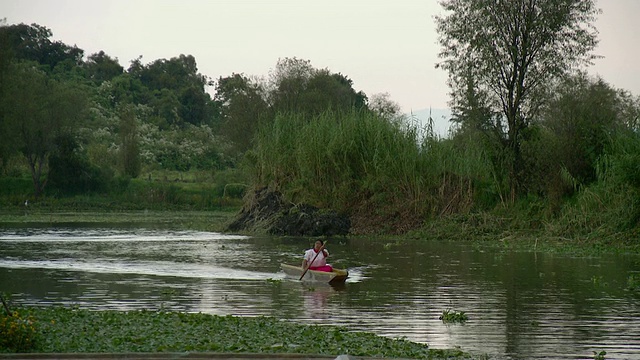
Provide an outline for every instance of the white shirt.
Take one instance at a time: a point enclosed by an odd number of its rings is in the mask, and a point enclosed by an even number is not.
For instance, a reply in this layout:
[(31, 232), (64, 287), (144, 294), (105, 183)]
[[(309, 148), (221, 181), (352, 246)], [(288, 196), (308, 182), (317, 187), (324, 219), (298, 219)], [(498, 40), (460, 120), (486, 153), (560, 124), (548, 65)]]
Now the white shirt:
[[(326, 261), (326, 257), (324, 254), (325, 251), (328, 257), (329, 253), (328, 250), (325, 249), (319, 253), (316, 253), (314, 249), (310, 249), (305, 252), (304, 259), (307, 260), (307, 266), (312, 267), (318, 267), (327, 265)], [(315, 257), (316, 257), (313, 263), (311, 265), (311, 262), (314, 258)]]

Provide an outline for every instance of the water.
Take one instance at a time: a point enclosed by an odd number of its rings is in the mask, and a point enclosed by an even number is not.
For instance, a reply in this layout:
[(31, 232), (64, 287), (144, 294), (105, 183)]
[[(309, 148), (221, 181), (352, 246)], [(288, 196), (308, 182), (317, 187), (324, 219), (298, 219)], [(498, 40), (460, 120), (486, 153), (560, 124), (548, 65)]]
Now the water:
[[(93, 309), (160, 309), (240, 316), (273, 316), (303, 324), (339, 325), (395, 338), (402, 337), (438, 348), (458, 347), (473, 354), (487, 354), (493, 358), (594, 358), (594, 352), (607, 351), (606, 359), (640, 359), (640, 290), (629, 286), (629, 279), (640, 281), (640, 258), (633, 256), (613, 256), (578, 258), (549, 254), (480, 249), (461, 242), (401, 241), (376, 242), (363, 239), (330, 239), (327, 245), (332, 254), (330, 264), (350, 269), (350, 277), (343, 287), (303, 283), (285, 278), (279, 267), (280, 263), (299, 264), (304, 250), (312, 245), (312, 239), (276, 238), (258, 238), (191, 231), (97, 228), (40, 228), (0, 229), (0, 291), (11, 294), (13, 303), (41, 306), (53, 304), (73, 305)], [(438, 317), (447, 309), (466, 312), (470, 320), (463, 324), (444, 324)]]

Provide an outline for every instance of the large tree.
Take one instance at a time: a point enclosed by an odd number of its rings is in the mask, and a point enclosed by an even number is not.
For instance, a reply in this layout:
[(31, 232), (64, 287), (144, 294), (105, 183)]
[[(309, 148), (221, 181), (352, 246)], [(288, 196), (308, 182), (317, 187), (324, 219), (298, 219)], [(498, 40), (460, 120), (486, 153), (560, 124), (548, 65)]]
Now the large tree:
[(220, 121), (219, 127), (222, 134), (233, 143), (236, 151), (241, 152), (248, 150), (251, 146), (253, 136), (260, 123), (271, 118), (272, 114), (265, 99), (265, 91), (263, 85), (258, 81), (253, 80), (243, 74), (233, 74), (227, 77), (220, 77), (216, 84), (216, 92), (214, 100), (218, 108)]
[(554, 95), (543, 109), (542, 116), (546, 128), (550, 129), (563, 146), (558, 152), (556, 158), (571, 177), (579, 184), (589, 184), (597, 179), (597, 164), (611, 142), (612, 137), (619, 133), (623, 129), (633, 129), (626, 124), (630, 113), (639, 109), (630, 97), (623, 91), (615, 89), (600, 78), (591, 78), (583, 73), (576, 76), (569, 77), (554, 87)]
[(4, 170), (8, 159), (13, 151), (11, 144), (12, 140), (7, 131), (5, 118), (4, 101), (6, 89), (6, 80), (5, 80), (9, 73), (9, 69), (12, 58), (12, 52), (9, 51), (10, 47), (9, 37), (4, 25), (6, 20), (0, 18), (0, 169)]
[[(162, 103), (166, 111), (167, 99), (177, 99), (178, 103), (172, 116), (166, 119), (169, 124), (183, 125), (190, 123), (195, 125), (210, 124), (212, 115), (210, 110), (211, 98), (205, 90), (206, 86), (213, 85), (208, 77), (199, 73), (195, 58), (191, 55), (179, 55), (168, 60), (164, 59), (159, 59), (147, 65), (143, 65), (140, 58), (133, 61), (128, 71), (129, 75), (138, 80), (146, 87), (155, 98), (150, 100), (151, 104)], [(159, 108), (158, 115), (162, 116)]]
[(123, 74), (124, 68), (119, 63), (117, 57), (115, 60), (103, 52), (105, 51), (101, 51), (98, 53), (91, 54), (83, 65), (85, 69), (87, 77), (96, 83), (100, 84), (105, 81), (109, 81), (118, 76)]
[(368, 99), (364, 91), (356, 92), (353, 88), (353, 81), (340, 73), (333, 73), (326, 69), (315, 69), (308, 60), (294, 58), (279, 59), (275, 69), (270, 73), (268, 97), (270, 104), (275, 113), (282, 113), (293, 112), (300, 113), (310, 116), (315, 116), (329, 109), (336, 111), (349, 111), (353, 109), (361, 109), (366, 107)]
[(23, 60), (35, 61), (40, 64), (48, 66), (49, 70), (53, 70), (59, 63), (68, 62), (77, 65), (81, 64), (84, 53), (84, 51), (76, 46), (70, 46), (60, 41), (51, 41), (52, 34), (51, 30), (43, 26), (36, 24), (29, 25), (23, 24), (18, 25), (0, 26), (0, 32), (2, 36), (6, 36), (8, 48), (2, 51), (11, 51), (13, 55), (16, 59)]
[(32, 176), (35, 197), (40, 196), (46, 185), (46, 179), (44, 175), (47, 170), (49, 157), (56, 147), (56, 140), (61, 135), (71, 131), (76, 121), (83, 117), (87, 102), (85, 94), (78, 84), (62, 83), (50, 77), (32, 62), (11, 63), (9, 74), (5, 77), (6, 85), (5, 92), (2, 100), (4, 112), (5, 131), (15, 143), (20, 153), (24, 155), (28, 163)]
[(436, 17), (442, 61), (437, 65), (448, 71), (452, 90), (452, 108), (461, 107), (461, 103), (468, 104), (469, 84), (475, 87), (476, 94), (482, 94), (486, 103), (478, 105), (488, 114), (500, 114), (485, 120), (501, 135), (500, 140), (508, 166), (509, 184), (512, 200), (516, 198), (523, 176), (524, 166), (520, 147), (530, 122), (538, 112), (549, 82), (591, 62), (594, 58), (592, 51), (597, 43), (597, 32), (593, 25), (599, 12), (595, 5), (595, 0), (441, 0), (440, 4), (446, 11), (445, 15)]

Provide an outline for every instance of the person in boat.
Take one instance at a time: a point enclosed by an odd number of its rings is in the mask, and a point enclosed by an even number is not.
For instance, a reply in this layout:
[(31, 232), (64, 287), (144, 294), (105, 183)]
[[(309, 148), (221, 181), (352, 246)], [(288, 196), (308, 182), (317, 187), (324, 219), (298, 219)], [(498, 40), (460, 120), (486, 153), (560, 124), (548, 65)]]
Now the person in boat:
[(316, 240), (313, 249), (306, 250), (302, 263), (302, 268), (306, 270), (308, 265), (310, 270), (329, 272), (333, 271), (332, 266), (327, 264), (326, 261), (329, 255), (329, 251), (324, 248), (324, 242), (321, 240)]

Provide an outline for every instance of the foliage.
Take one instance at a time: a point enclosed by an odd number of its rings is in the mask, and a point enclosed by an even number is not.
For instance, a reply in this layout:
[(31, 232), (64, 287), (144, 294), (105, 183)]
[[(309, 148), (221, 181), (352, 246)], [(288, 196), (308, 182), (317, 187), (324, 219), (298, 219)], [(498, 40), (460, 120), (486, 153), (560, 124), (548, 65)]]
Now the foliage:
[(594, 351), (594, 360), (605, 360), (606, 357), (605, 357), (607, 353), (605, 353), (607, 352), (603, 350), (599, 352)]
[(442, 314), (439, 318), (444, 323), (464, 323), (468, 320), (468, 316), (463, 312), (462, 311), (458, 312), (450, 309), (445, 309)]
[(28, 314), (37, 320), (40, 340), (35, 351), (50, 353), (88, 353), (107, 352), (114, 353), (137, 352), (175, 352), (264, 353), (347, 354), (354, 356), (420, 358), (464, 356), (460, 351), (430, 351), (426, 345), (414, 343), (401, 339), (391, 339), (377, 336), (370, 333), (352, 332), (340, 327), (326, 326), (301, 326), (266, 317), (244, 318), (211, 315), (147, 311), (116, 312), (112, 311), (93, 311), (55, 307), (51, 308), (28, 308)]
[(640, 187), (638, 187), (637, 177), (640, 172), (640, 158), (638, 154), (640, 147), (640, 137), (633, 131), (619, 131), (610, 138), (605, 154), (600, 157), (596, 165), (596, 172), (598, 181), (589, 186), (582, 189), (564, 206), (560, 219), (556, 224), (557, 228), (549, 227), (555, 233), (559, 232), (569, 236), (579, 235), (588, 238), (604, 238), (614, 242), (616, 237), (628, 231), (632, 232), (637, 231), (640, 220)]
[(216, 84), (216, 94), (214, 99), (219, 110), (219, 126), (222, 133), (234, 144), (233, 148), (238, 152), (243, 152), (251, 148), (253, 135), (260, 124), (272, 116), (268, 104), (264, 98), (264, 94), (265, 90), (263, 85), (249, 78), (243, 74), (232, 74), (230, 77), (220, 77)]
[(84, 51), (74, 46), (72, 47), (60, 41), (51, 41), (52, 34), (51, 30), (43, 26), (37, 24), (27, 25), (22, 23), (16, 25), (0, 26), (0, 36), (5, 37), (8, 41), (6, 51), (9, 51), (13, 57), (19, 61), (30, 61), (45, 65), (47, 70), (50, 71), (60, 64), (67, 62), (73, 65), (80, 64), (84, 55)]
[[(501, 2), (485, 0), (441, 0), (447, 13), (436, 20), (442, 43), (442, 67), (449, 71), (455, 127), (451, 138), (439, 138), (412, 119), (404, 118), (386, 93), (370, 97), (356, 90), (347, 75), (313, 67), (309, 60), (281, 58), (267, 78), (237, 74), (217, 79), (213, 100), (206, 89), (214, 83), (199, 72), (195, 58), (189, 54), (145, 63), (139, 57), (125, 70), (116, 59), (101, 51), (82, 61), (83, 50), (53, 40), (51, 30), (38, 25), (0, 25), (0, 178), (2, 202), (23, 215), (27, 198), (34, 208), (183, 209), (214, 209), (237, 204), (247, 189), (266, 184), (281, 189), (292, 203), (306, 202), (349, 214), (353, 233), (402, 233), (423, 226), (438, 237), (469, 235), (496, 238), (543, 232), (551, 238), (602, 244), (637, 245), (640, 214), (640, 142), (638, 136), (640, 98), (581, 74), (559, 78), (588, 59), (595, 40), (592, 19), (597, 12), (591, 0), (558, 0)], [(514, 201), (514, 178), (520, 196)], [(34, 187), (30, 192), (24, 185), (30, 180)]]
[(33, 316), (24, 311), (14, 311), (8, 314), (4, 307), (0, 313), (0, 338), (0, 353), (5, 352), (30, 352), (36, 349), (37, 343), (38, 328), (37, 323)]
[(500, 137), (499, 143), (503, 149), (502, 158), (508, 165), (511, 199), (514, 200), (520, 188), (526, 166), (523, 162), (520, 145), (526, 138), (526, 130), (536, 115), (550, 80), (556, 78), (593, 59), (591, 52), (597, 44), (596, 33), (592, 26), (598, 11), (593, 0), (545, 0), (532, 2), (524, 0), (501, 2), (490, 0), (440, 0), (447, 15), (435, 17), (441, 48), (440, 57), (444, 60), (437, 65), (448, 71), (453, 92), (452, 106), (454, 110), (469, 109), (485, 119), (470, 116), (484, 122)]
[(125, 105), (120, 110), (120, 122), (119, 126), (120, 144), (120, 156), (122, 164), (122, 174), (134, 178), (139, 176), (141, 169), (141, 164), (139, 148), (139, 144), (137, 126), (137, 120), (135, 116), (135, 108), (130, 105)]
[(102, 192), (107, 190), (111, 177), (96, 166), (90, 163), (85, 153), (83, 153), (77, 140), (69, 134), (62, 134), (56, 138), (55, 142), (56, 146), (49, 159), (48, 187), (53, 191), (58, 191), (64, 194), (72, 194), (98, 192)]
[(3, 99), (5, 112), (5, 118), (8, 136), (15, 138), (17, 148), (28, 161), (33, 181), (35, 198), (39, 196), (45, 188), (46, 182), (42, 179), (48, 164), (49, 155), (55, 150), (55, 139), (62, 133), (71, 131), (77, 120), (82, 117), (86, 104), (86, 99), (79, 88), (70, 83), (59, 82), (50, 78), (31, 63), (19, 63), (14, 65), (7, 80), (7, 89)]
[[(262, 128), (256, 138), (255, 152), (251, 154), (255, 167), (256, 182), (282, 190), (293, 202), (305, 202), (351, 214), (356, 223), (365, 221), (372, 226), (389, 226), (396, 231), (405, 231), (421, 223), (427, 216), (469, 210), (473, 205), (473, 199), (477, 196), (474, 178), (489, 180), (491, 175), (482, 153), (471, 147), (457, 147), (451, 142), (438, 142), (432, 139), (422, 142), (419, 129), (403, 123), (390, 122), (367, 111), (347, 113), (326, 112), (314, 119), (298, 114), (281, 114), (271, 123)], [(391, 223), (391, 218), (399, 219), (400, 223)]]
[(354, 109), (366, 109), (367, 97), (363, 92), (356, 92), (353, 88), (353, 81), (339, 73), (333, 73), (327, 69), (317, 69), (312, 66), (310, 61), (294, 58), (278, 59), (275, 69), (271, 71), (268, 81), (258, 78), (252, 78), (242, 74), (233, 74), (227, 77), (220, 77), (216, 84), (216, 94), (214, 98), (219, 114), (220, 128), (233, 143), (236, 151), (245, 152), (251, 148), (254, 135), (259, 127), (272, 122), (276, 115), (282, 113), (294, 113), (311, 118), (329, 110), (336, 112), (348, 112)]
[(400, 105), (392, 100), (389, 93), (381, 93), (372, 95), (368, 102), (368, 106), (370, 110), (380, 117), (385, 119), (389, 121), (402, 121), (402, 113)]
[(268, 99), (275, 113), (298, 113), (313, 117), (329, 110), (340, 112), (353, 109), (360, 110), (365, 108), (367, 97), (363, 92), (357, 92), (352, 88), (353, 82), (347, 77), (339, 73), (332, 73), (327, 69), (317, 69), (312, 66), (310, 61), (294, 58), (279, 59), (274, 70), (270, 74)]
[(556, 87), (553, 96), (545, 106), (542, 123), (557, 137), (562, 146), (556, 148), (556, 155), (563, 169), (581, 185), (590, 183), (596, 180), (596, 168), (598, 160), (605, 152), (610, 141), (611, 134), (618, 132), (625, 127), (625, 115), (623, 111), (626, 107), (624, 103), (625, 97), (601, 79), (590, 79), (584, 73), (564, 80)]
[(119, 63), (117, 59), (113, 59), (103, 51), (89, 55), (86, 62), (83, 65), (87, 77), (99, 85), (106, 81), (109, 81), (118, 76), (123, 74), (124, 68)]

